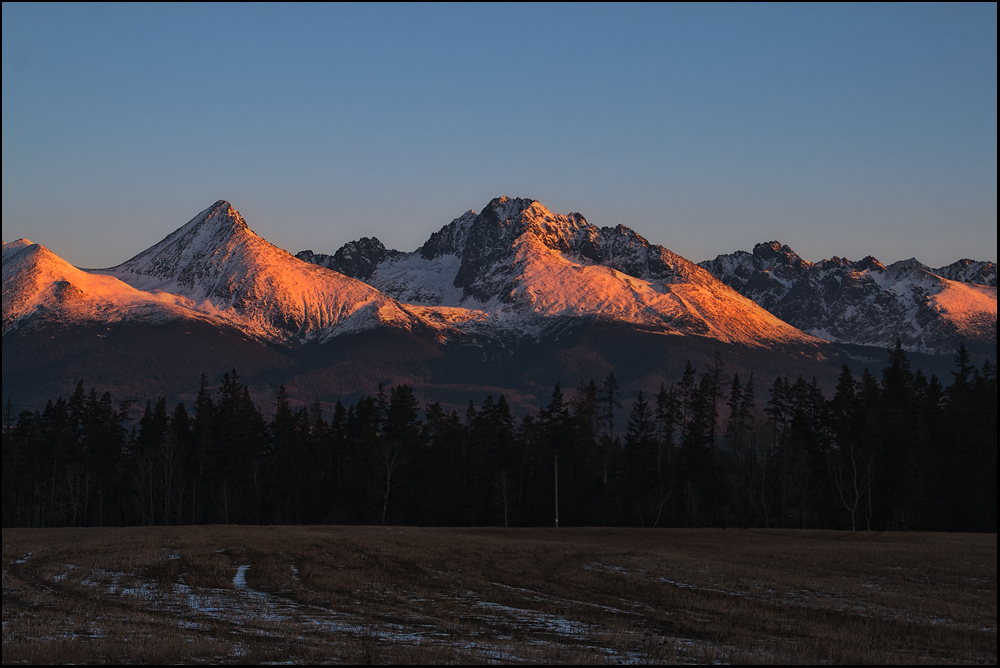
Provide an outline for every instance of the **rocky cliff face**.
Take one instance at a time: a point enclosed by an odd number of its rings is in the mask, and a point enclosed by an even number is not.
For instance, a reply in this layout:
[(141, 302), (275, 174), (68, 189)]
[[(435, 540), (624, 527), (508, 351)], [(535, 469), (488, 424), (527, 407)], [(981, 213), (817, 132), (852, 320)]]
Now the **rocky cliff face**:
[(315, 254), (310, 250), (301, 251), (295, 255), (298, 259), (332, 269), (352, 278), (363, 280), (369, 279), (376, 267), (384, 260), (402, 255), (399, 251), (386, 249), (378, 239), (364, 237), (357, 241), (346, 244), (333, 255)]

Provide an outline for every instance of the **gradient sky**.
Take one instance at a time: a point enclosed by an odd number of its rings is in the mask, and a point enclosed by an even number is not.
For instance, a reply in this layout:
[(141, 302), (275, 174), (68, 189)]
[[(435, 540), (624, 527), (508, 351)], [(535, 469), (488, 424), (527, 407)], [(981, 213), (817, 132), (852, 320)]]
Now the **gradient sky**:
[(936, 267), (964, 257), (997, 261), (997, 5), (334, 5), (48, 5), (4, 3), (2, 11), (2, 239), (31, 238), (81, 267), (117, 265), (156, 242), (220, 198), (230, 200), (257, 233), (284, 249), (332, 252), (348, 240), (375, 235), (390, 247), (410, 251), (455, 217), (500, 195), (536, 198), (556, 213), (579, 212), (597, 226), (624, 224), (695, 262), (776, 238), (809, 260), (874, 255), (885, 263), (912, 257)]

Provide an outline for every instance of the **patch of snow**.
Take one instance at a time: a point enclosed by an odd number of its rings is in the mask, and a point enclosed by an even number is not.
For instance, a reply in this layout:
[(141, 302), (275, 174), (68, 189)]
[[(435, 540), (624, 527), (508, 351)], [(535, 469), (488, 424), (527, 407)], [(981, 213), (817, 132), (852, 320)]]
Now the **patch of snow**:
[(417, 251), (397, 258), (389, 259), (379, 265), (368, 282), (378, 290), (404, 303), (437, 306), (461, 307), (464, 291), (453, 284), (461, 264), (461, 257), (449, 254), (441, 255), (428, 260), (421, 256)]
[(244, 590), (248, 589), (246, 581), (246, 571), (251, 567), (247, 564), (239, 566), (233, 580), (233, 584), (234, 588)]

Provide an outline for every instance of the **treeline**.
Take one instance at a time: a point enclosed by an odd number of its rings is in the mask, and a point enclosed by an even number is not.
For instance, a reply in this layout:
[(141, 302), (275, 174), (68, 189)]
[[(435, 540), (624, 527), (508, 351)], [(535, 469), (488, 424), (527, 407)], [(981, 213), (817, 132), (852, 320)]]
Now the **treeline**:
[(997, 531), (997, 373), (991, 361), (975, 369), (964, 347), (958, 352), (950, 386), (912, 369), (898, 342), (879, 378), (866, 370), (857, 378), (845, 364), (833, 397), (827, 399), (813, 380), (778, 378), (765, 387), (752, 377), (727, 376), (720, 358), (700, 373), (688, 363), (681, 381), (648, 396), (641, 392), (625, 407), (613, 373), (598, 383), (582, 383), (568, 396), (557, 383), (547, 407), (517, 421), (502, 396), (470, 404), (463, 415), (434, 403), (421, 408), (410, 387), (402, 384), (325, 415), (318, 405), (294, 410), (283, 387), (278, 390), (271, 420), (266, 418), (235, 371), (226, 374), (213, 394), (204, 375), (195, 404), (168, 407), (165, 399), (147, 403), (138, 421), (129, 417), (137, 408), (78, 385), (71, 397), (48, 402), (43, 410), (15, 415), (8, 399), (3, 428), (3, 526), (8, 527), (232, 523), (275, 524), (325, 523), (366, 524), (552, 526), (556, 517), (556, 475), (560, 525), (792, 527), (796, 528)]

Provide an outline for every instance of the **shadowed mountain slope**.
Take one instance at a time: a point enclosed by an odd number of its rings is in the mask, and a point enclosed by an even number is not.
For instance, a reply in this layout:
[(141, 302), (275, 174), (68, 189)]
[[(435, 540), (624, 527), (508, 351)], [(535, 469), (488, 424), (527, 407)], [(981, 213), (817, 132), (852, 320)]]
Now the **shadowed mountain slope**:
[[(801, 258), (791, 249), (776, 242), (756, 245), (752, 253), (741, 251), (701, 263), (718, 278), (782, 319), (815, 336), (837, 342), (890, 348), (898, 337), (908, 351), (950, 354), (963, 342), (986, 353), (995, 346), (997, 319), (997, 301), (995, 265), (964, 260), (940, 269), (932, 269), (912, 259), (885, 266), (871, 256), (857, 262), (835, 257), (814, 264)], [(975, 283), (979, 280), (992, 281), (992, 285)], [(966, 280), (952, 280), (944, 275)]]

